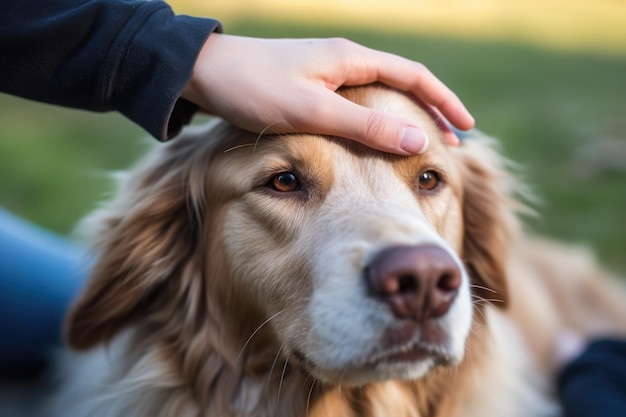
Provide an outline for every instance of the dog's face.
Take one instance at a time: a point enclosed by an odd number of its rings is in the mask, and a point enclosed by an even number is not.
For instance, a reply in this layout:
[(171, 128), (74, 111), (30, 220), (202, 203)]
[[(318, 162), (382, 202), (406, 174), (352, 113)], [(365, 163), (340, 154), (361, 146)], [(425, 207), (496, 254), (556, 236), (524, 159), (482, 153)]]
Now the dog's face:
[(461, 180), (459, 170), (445, 145), (435, 138), (428, 153), (414, 158), (391, 157), (340, 141), (314, 136), (286, 136), (265, 140), (228, 151), (232, 154), (220, 163), (219, 194), (236, 189), (239, 194), (222, 214), (224, 255), (235, 270), (233, 277), (265, 311), (278, 335), (284, 351), (294, 355), (317, 377), (325, 380), (358, 383), (391, 378), (418, 378), (438, 363), (457, 363), (461, 359), (472, 316), (468, 276), (459, 257), (462, 237)]
[[(121, 328), (167, 308), (194, 309), (194, 313), (171, 316), (202, 322), (203, 311), (214, 318), (201, 325), (209, 326), (223, 318), (221, 334), (237, 350), (253, 349), (258, 339), (270, 339), (269, 344), (323, 382), (357, 385), (380, 380), (421, 378), (438, 365), (453, 365), (461, 362), (473, 317), (472, 295), (487, 291), (491, 300), (505, 301), (505, 287), (501, 264), (504, 224), (498, 206), (503, 199), (488, 168), (468, 156), (467, 149), (453, 149), (443, 144), (446, 131), (437, 127), (430, 115), (404, 95), (382, 89), (356, 89), (345, 92), (355, 102), (399, 114), (427, 130), (431, 145), (425, 154), (407, 158), (388, 155), (342, 140), (309, 135), (291, 135), (260, 138), (223, 125), (213, 129), (206, 138), (181, 138), (129, 182), (124, 208), (108, 218), (101, 258), (90, 286), (70, 317), (69, 340), (75, 347), (83, 348), (113, 336)], [(171, 307), (173, 297), (197, 302), (181, 302)], [(138, 192), (149, 184), (153, 192)]]

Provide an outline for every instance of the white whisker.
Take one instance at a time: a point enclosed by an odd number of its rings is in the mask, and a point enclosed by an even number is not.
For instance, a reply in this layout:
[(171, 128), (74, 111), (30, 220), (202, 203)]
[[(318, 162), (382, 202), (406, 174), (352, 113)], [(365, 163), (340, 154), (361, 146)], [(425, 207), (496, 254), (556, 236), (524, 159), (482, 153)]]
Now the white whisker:
[(313, 379), (311, 385), (311, 387), (308, 394), (306, 404), (306, 416), (308, 417), (309, 415), (310, 400), (311, 400), (313, 390), (317, 380)]
[(230, 147), (223, 151), (223, 153), (225, 153), (241, 148), (249, 146), (256, 146), (256, 142), (254, 143), (249, 143), (237, 145)]
[(277, 399), (276, 407), (277, 417), (278, 415), (279, 405), (282, 386), (282, 385), (286, 371), (286, 370), (288, 363), (288, 358), (285, 358), (285, 364), (284, 364), (279, 384), (278, 388)]
[(491, 292), (495, 294), (498, 292), (490, 288), (483, 286), (475, 284), (471, 284), (470, 287), (472, 288), (476, 288)]
[(279, 349), (275, 357), (269, 372), (266, 383), (265, 390), (267, 392), (275, 366), (279, 358), (284, 347), (284, 344), (282, 344)]
[(504, 301), (500, 299), (489, 299), (473, 295), (471, 296), (476, 298), (476, 300), (473, 300), (473, 303), (504, 303)]
[(241, 350), (237, 356), (235, 362), (236, 364), (239, 360), (245, 349), (252, 339), (261, 329), (263, 327), (273, 319), (284, 311), (285, 310), (281, 310), (273, 315), (267, 319), (260, 325), (257, 328), (251, 335), (245, 343)]
[(262, 137), (272, 126), (277, 124), (280, 122), (274, 122), (269, 124), (258, 134), (258, 135), (254, 145), (253, 153), (256, 152), (256, 148)]
[[(481, 309), (475, 309), (476, 312), (478, 312), (484, 321), (486, 324), (487, 322), (487, 318), (484, 313)], [(474, 325), (482, 327), (488, 327), (487, 325), (483, 325), (476, 322), (474, 322), (473, 325)], [(476, 304), (478, 302), (473, 302), (473, 304)], [(470, 327), (470, 331), (472, 331), (472, 330)]]

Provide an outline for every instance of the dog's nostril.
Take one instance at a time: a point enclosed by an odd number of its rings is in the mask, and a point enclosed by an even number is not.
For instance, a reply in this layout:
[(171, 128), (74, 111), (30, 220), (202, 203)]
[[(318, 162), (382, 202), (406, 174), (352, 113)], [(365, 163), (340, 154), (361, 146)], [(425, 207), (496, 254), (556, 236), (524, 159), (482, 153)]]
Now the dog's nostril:
[(461, 274), (458, 266), (448, 252), (438, 246), (430, 245), (421, 246), (402, 246), (389, 248), (378, 254), (368, 266), (365, 272), (367, 283), (374, 296), (389, 305), (394, 314), (399, 318), (421, 321), (442, 316), (448, 311), (461, 285)]
[(447, 292), (452, 291), (457, 291), (459, 288), (461, 283), (460, 274), (456, 273), (446, 273), (441, 276), (437, 282), (437, 287), (439, 290)]
[(397, 282), (398, 285), (397, 292), (402, 294), (407, 293), (415, 293), (418, 289), (418, 281), (415, 275), (409, 274), (399, 274)]

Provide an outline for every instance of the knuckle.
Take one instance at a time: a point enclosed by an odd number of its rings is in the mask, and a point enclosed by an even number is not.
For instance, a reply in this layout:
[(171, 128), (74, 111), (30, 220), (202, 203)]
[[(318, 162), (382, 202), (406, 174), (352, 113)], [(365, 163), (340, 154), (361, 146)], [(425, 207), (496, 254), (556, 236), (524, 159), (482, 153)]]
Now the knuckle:
[(328, 40), (330, 48), (338, 52), (345, 51), (347, 51), (355, 47), (355, 43), (345, 38), (341, 37), (335, 37), (333, 38), (329, 38)]
[(430, 72), (428, 68), (423, 63), (419, 62), (415, 62), (414, 64), (416, 68), (417, 73), (420, 74), (426, 74)]
[(364, 133), (364, 139), (369, 143), (374, 143), (378, 141), (385, 133), (387, 129), (386, 116), (382, 113), (377, 111), (373, 111), (368, 117), (366, 121)]
[(430, 72), (429, 70), (424, 64), (417, 62), (415, 64), (414, 62), (415, 68), (415, 79), (414, 83), (418, 88), (422, 86), (422, 84), (426, 82)]
[(347, 38), (341, 37), (333, 37), (328, 39), (330, 43), (339, 46), (344, 46), (351, 43)]

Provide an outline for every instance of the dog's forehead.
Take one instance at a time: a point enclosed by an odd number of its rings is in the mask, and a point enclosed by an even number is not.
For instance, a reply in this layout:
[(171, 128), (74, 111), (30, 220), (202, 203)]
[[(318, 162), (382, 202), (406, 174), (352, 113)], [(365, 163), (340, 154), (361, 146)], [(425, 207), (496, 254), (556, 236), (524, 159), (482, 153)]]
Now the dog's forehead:
[(228, 168), (222, 166), (221, 171), (236, 171), (240, 174), (248, 174), (253, 177), (267, 175), (276, 172), (302, 169), (314, 171), (316, 177), (332, 181), (334, 176), (340, 172), (359, 178), (375, 170), (380, 174), (391, 171), (406, 181), (413, 181), (421, 171), (434, 167), (445, 170), (448, 177), (454, 180), (457, 170), (454, 157), (444, 139), (444, 132), (427, 110), (413, 99), (399, 92), (384, 88), (372, 87), (373, 88), (347, 89), (339, 92), (347, 98), (362, 105), (395, 114), (408, 120), (426, 131), (431, 141), (425, 154), (408, 157), (389, 154), (374, 150), (355, 141), (339, 138), (308, 134), (294, 134), (259, 136), (243, 132), (229, 137), (220, 153)]

